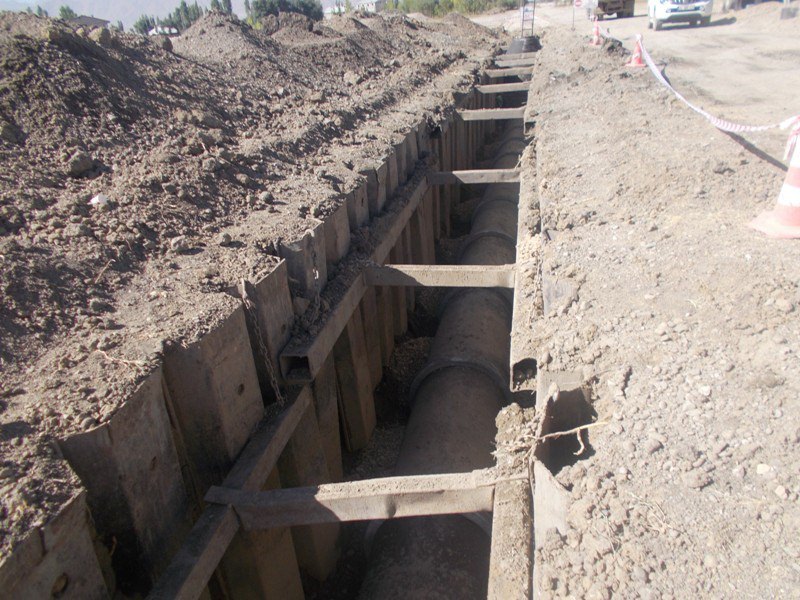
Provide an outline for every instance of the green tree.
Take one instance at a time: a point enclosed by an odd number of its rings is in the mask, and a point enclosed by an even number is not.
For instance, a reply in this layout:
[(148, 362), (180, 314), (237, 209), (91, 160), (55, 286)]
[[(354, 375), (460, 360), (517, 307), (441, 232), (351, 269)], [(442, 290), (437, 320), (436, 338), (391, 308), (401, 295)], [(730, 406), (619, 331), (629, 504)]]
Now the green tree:
[(145, 15), (141, 15), (137, 21), (132, 25), (133, 30), (142, 35), (147, 35), (149, 31), (155, 27), (157, 23), (154, 17), (149, 16)]
[(37, 5), (36, 10), (35, 12), (37, 16), (42, 17), (48, 17), (49, 15), (47, 11), (41, 8), (41, 6)]
[(221, 0), (222, 6), (223, 11), (228, 14), (233, 14), (232, 0)]
[(209, 8), (211, 10), (218, 11), (222, 11), (222, 7), (219, 1), (220, 0), (211, 0)]
[(319, 0), (251, 0), (248, 20), (253, 26), (261, 19), (269, 15), (277, 15), (281, 12), (294, 12), (303, 14), (313, 20), (318, 21), (323, 18), (323, 13), (322, 6)]
[(76, 18), (78, 15), (72, 8), (67, 5), (62, 5), (59, 10), (59, 18), (65, 20)]

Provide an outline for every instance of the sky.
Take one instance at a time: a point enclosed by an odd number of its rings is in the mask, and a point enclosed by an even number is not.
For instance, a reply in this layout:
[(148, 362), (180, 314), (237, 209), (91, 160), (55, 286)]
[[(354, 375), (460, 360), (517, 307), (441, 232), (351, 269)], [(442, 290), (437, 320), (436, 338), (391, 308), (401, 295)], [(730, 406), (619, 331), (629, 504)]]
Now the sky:
[[(34, 9), (38, 4), (48, 11), (51, 16), (57, 16), (60, 6), (66, 4), (79, 14), (92, 16), (114, 22), (121, 21), (128, 30), (140, 15), (145, 14), (161, 17), (165, 16), (173, 10), (179, 4), (181, 0), (0, 0), (0, 10), (24, 10), (29, 6)], [(244, 0), (233, 0), (234, 12), (240, 16), (244, 16)], [(205, 7), (209, 6), (210, 0), (197, 0), (198, 4)], [(195, 0), (186, 0), (191, 4)]]

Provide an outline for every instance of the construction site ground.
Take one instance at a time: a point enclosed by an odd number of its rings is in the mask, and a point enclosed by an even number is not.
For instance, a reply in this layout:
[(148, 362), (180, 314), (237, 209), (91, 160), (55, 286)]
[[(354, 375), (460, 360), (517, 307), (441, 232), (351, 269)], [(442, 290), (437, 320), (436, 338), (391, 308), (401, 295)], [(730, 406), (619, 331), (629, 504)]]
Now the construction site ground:
[[(791, 240), (770, 240), (745, 226), (754, 216), (775, 204), (786, 170), (750, 151), (694, 113), (657, 82), (648, 69), (624, 67), (630, 56), (607, 42), (602, 48), (588, 46), (591, 28), (584, 19), (570, 30), (571, 8), (539, 7), (541, 43), (528, 105), (535, 127), (535, 152), (526, 152), (523, 173), (536, 169), (535, 182), (523, 187), (521, 203), (540, 203), (542, 237), (533, 242), (533, 264), (517, 266), (530, 279), (516, 290), (530, 296), (528, 322), (528, 346), (537, 357), (540, 372), (574, 372), (590, 391), (597, 423), (584, 434), (591, 446), (556, 474), (569, 492), (567, 528), (537, 541), (538, 580), (544, 597), (601, 598), (788, 598), (800, 591), (800, 513), (798, 509), (800, 422), (799, 244)], [(779, 3), (770, 3), (736, 12), (734, 24), (660, 32), (645, 37), (655, 61), (666, 65), (666, 74), (689, 98), (718, 115), (753, 124), (771, 124), (797, 113), (798, 20), (778, 22)], [(760, 151), (781, 159), (786, 132), (746, 136)], [(602, 22), (615, 34), (646, 29), (643, 18)], [(539, 317), (534, 306), (543, 287), (546, 313)]]
[[(452, 102), (453, 87), (467, 89), (483, 60), (506, 39), (457, 17), (419, 22), (400, 17), (338, 20), (322, 26), (291, 18), (258, 35), (225, 17), (209, 16), (165, 48), (129, 35), (94, 39), (29, 16), (2, 16), (0, 246), (0, 337), (0, 558), (5, 558), (18, 539), (72, 496), (81, 483), (58, 456), (57, 438), (104, 423), (169, 344), (185, 343), (203, 334), (234, 300), (224, 292), (241, 278), (270, 270), (282, 239), (292, 238), (339, 205), (364, 163), (379, 156), (422, 113), (435, 122)], [(535, 31), (542, 38), (528, 101), (532, 145), (524, 154), (521, 202), (541, 218), (529, 221), (517, 294), (525, 294), (523, 329), (514, 332), (542, 372), (576, 372), (591, 400), (597, 423), (583, 435), (588, 447), (555, 473), (569, 495), (567, 524), (537, 541), (537, 577), (542, 597), (602, 598), (793, 597), (800, 591), (800, 464), (797, 460), (800, 437), (800, 326), (800, 244), (766, 239), (745, 224), (774, 203), (786, 173), (778, 164), (786, 134), (774, 131), (746, 137), (757, 150), (718, 131), (664, 89), (647, 69), (625, 68), (629, 56), (614, 43), (590, 47), (588, 21), (568, 7), (539, 6)], [(779, 3), (767, 3), (728, 15), (715, 14), (711, 28), (670, 28), (644, 37), (650, 51), (677, 89), (718, 116), (755, 124), (772, 123), (797, 113), (799, 19), (778, 22)], [(632, 32), (647, 33), (645, 17), (602, 23), (630, 49)], [(493, 27), (517, 21), (515, 12), (476, 19)], [(526, 427), (525, 422), (504, 417), (502, 427)]]

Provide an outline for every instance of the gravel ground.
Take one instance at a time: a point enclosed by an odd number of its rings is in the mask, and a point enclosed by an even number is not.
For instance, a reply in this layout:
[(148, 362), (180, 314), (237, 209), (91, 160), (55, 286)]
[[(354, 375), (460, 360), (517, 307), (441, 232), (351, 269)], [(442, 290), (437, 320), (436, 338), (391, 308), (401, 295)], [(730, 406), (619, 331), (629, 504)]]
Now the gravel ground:
[(556, 281), (564, 293), (533, 319), (528, 335), (528, 349), (542, 371), (576, 371), (583, 376), (600, 423), (584, 435), (592, 447), (555, 473), (569, 495), (568, 528), (537, 540), (538, 580), (543, 597), (600, 598), (793, 598), (800, 588), (799, 497), (800, 392), (797, 266), (800, 262), (800, 246), (792, 241), (770, 240), (745, 227), (749, 220), (775, 203), (786, 172), (746, 150), (675, 100), (646, 70), (623, 67), (628, 57), (613, 47), (595, 48), (567, 28), (552, 26), (543, 33), (529, 103), (535, 126), (535, 152), (529, 152), (522, 167), (536, 171), (535, 189), (522, 190), (524, 201), (539, 203), (543, 236), (536, 251), (545, 285)]

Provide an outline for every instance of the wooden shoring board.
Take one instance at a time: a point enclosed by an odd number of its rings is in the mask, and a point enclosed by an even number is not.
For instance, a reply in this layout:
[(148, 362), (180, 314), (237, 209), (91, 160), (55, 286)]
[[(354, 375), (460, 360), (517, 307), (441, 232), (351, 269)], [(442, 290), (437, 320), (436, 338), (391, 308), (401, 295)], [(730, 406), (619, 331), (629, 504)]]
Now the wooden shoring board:
[(502, 54), (495, 56), (495, 60), (514, 59), (518, 59), (531, 58), (537, 56), (538, 52), (530, 51), (531, 52), (514, 53), (510, 53)]
[[(280, 368), (285, 379), (291, 383), (303, 384), (311, 382), (318, 372), (359, 304), (367, 287), (364, 281), (363, 274), (359, 274), (333, 310), (317, 336), (312, 341), (295, 344), (291, 340), (280, 356)], [(382, 237), (380, 242), (373, 252), (371, 258), (376, 264), (382, 264), (395, 244), (429, 187), (427, 177), (422, 177), (403, 208), (395, 215), (393, 223)]]
[(510, 68), (485, 69), (485, 74), (492, 78), (499, 78), (515, 76), (532, 75), (532, 67), (513, 67)]
[(480, 85), (476, 86), (477, 91), (482, 94), (506, 93), (513, 92), (527, 92), (530, 87), (530, 82), (523, 81), (523, 82), (492, 84)]
[[(172, 599), (195, 600), (200, 596), (241, 525), (232, 507), (213, 505), (206, 508), (191, 530), (181, 547), (148, 596), (150, 600)], [(310, 388), (304, 387), (293, 402), (274, 418), (264, 423), (250, 439), (223, 483), (224, 488), (251, 491), (259, 490), (277, 464), (278, 459), (300, 420), (312, 402)]]
[(536, 58), (511, 58), (507, 59), (504, 57), (502, 57), (502, 61), (499, 56), (495, 61), (496, 66), (500, 68), (519, 67), (532, 67), (535, 63)]
[(448, 514), (461, 514), (493, 510), (495, 484), (490, 476), (491, 470), (462, 473), (382, 478), (316, 486), (258, 492), (212, 487), (205, 496), (207, 502), (233, 507), (247, 531), (277, 527)]
[(428, 180), (431, 186), (439, 185), (460, 184), (483, 184), (506, 183), (515, 183), (519, 181), (520, 171), (516, 169), (488, 169), (482, 170), (443, 171), (433, 172), (428, 174)]
[(372, 286), (437, 287), (452, 287), (513, 288), (515, 284), (515, 265), (488, 266), (477, 265), (386, 265), (375, 267), (367, 267), (364, 273), (366, 284)]
[(518, 108), (504, 108), (486, 109), (464, 110), (458, 112), (459, 117), (464, 121), (503, 120), (524, 119), (525, 107)]

